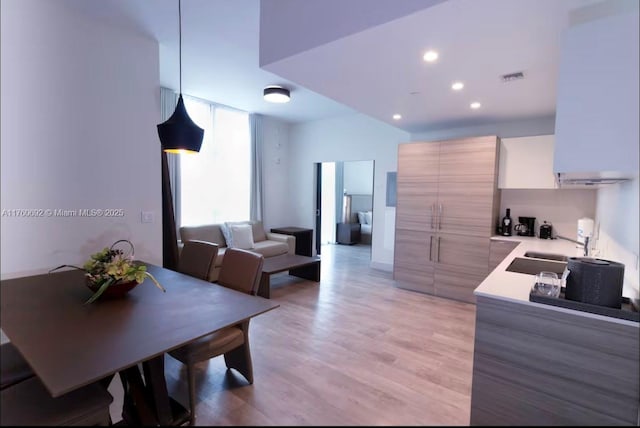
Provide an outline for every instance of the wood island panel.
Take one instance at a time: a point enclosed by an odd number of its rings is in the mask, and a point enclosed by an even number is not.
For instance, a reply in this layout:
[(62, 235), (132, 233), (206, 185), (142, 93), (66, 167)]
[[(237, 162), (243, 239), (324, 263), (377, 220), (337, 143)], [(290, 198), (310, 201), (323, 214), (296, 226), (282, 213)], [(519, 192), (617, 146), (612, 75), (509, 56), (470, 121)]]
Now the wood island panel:
[(554, 310), (536, 305), (527, 305), (479, 296), (477, 302), (471, 410), (471, 425), (637, 425), (640, 405), (639, 378), (640, 338), (638, 326), (607, 321), (606, 318), (595, 318)]

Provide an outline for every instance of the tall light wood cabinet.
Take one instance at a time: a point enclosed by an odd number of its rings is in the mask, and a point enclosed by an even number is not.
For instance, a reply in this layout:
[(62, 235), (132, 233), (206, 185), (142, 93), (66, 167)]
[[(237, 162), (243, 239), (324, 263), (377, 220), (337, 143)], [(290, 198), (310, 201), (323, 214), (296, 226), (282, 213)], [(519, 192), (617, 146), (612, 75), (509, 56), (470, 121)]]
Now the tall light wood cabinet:
[(474, 303), (473, 289), (488, 275), (489, 239), (497, 220), (499, 205), (499, 193), (497, 189), (497, 156), (499, 144), (496, 136), (444, 141), (399, 144), (398, 161), (396, 223), (394, 258), (394, 278), (398, 287)]

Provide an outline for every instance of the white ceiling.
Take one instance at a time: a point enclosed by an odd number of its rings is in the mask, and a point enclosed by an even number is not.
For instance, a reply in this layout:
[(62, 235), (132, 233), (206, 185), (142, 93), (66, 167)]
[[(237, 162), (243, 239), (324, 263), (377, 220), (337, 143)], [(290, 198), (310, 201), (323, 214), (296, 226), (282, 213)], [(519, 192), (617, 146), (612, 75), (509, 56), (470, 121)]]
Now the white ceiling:
[[(439, 3), (425, 0), (425, 9), (298, 53), (259, 68), (260, 0), (182, 0), (183, 93), (292, 122), (312, 120), (358, 111), (410, 132), (448, 127), (553, 115), (555, 111), (556, 82), (560, 34), (568, 26), (568, 11), (595, 0), (449, 0)], [(178, 90), (178, 25), (176, 0), (65, 0), (69, 4), (91, 16), (117, 26), (132, 29), (160, 42), (160, 77), (162, 85)], [(292, 102), (280, 105), (266, 103), (262, 98), (262, 87), (272, 84), (281, 84), (292, 88)], [(427, 48), (437, 49), (441, 56), (435, 64), (427, 64), (421, 58)], [(498, 76), (517, 71), (525, 72), (525, 80), (502, 83)], [(450, 90), (451, 82), (457, 79), (464, 81), (466, 86), (459, 94)], [(468, 103), (476, 100), (482, 103), (482, 109), (471, 110)], [(402, 113), (402, 121), (391, 120), (394, 113)], [(302, 38), (305, 34), (284, 34), (283, 37)], [(376, 2), (384, 3), (398, 0), (370, 0), (373, 7)], [(322, 22), (326, 28), (331, 28), (330, 22)]]

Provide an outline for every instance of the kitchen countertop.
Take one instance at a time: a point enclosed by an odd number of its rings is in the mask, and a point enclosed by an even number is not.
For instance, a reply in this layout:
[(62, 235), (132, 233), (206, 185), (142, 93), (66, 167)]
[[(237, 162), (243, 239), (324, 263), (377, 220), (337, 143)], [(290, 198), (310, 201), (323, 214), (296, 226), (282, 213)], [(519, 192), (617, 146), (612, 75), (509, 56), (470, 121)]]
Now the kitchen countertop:
[[(582, 316), (596, 318), (618, 323), (639, 327), (640, 323), (565, 308), (542, 304), (529, 301), (529, 293), (535, 279), (534, 275), (523, 274), (505, 270), (515, 257), (524, 257), (524, 253), (528, 251), (562, 254), (569, 257), (583, 256), (583, 250), (576, 247), (575, 243), (561, 239), (550, 240), (533, 237), (513, 236), (509, 237), (501, 236), (493, 236), (492, 240), (514, 241), (520, 243), (485, 279), (474, 291), (474, 295), (493, 298), (546, 308), (552, 310), (571, 313)], [(630, 297), (628, 289), (623, 289), (623, 296)]]

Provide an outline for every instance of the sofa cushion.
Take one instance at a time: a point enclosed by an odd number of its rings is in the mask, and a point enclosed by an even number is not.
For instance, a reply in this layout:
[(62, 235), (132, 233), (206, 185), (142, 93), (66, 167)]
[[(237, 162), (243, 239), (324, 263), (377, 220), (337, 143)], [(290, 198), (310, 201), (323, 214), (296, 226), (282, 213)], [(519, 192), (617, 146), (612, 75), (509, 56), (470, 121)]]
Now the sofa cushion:
[(231, 248), (237, 248), (250, 250), (250, 249), (254, 248), (253, 234), (253, 230), (251, 225), (247, 224), (237, 224), (229, 226), (229, 230), (231, 237), (231, 244), (228, 246)]
[(253, 221), (251, 223), (253, 231), (253, 238), (254, 242), (258, 242), (263, 241), (267, 239), (266, 235), (262, 221)]
[(210, 224), (212, 225), (189, 226), (184, 226), (180, 228), (180, 237), (183, 242), (191, 240), (200, 240), (215, 243), (220, 247), (226, 247), (227, 243), (223, 235), (219, 224)]
[(283, 254), (287, 254), (289, 249), (287, 243), (283, 242), (279, 242), (270, 240), (263, 240), (265, 241), (256, 242), (253, 249), (250, 250), (261, 254), (265, 257), (270, 257), (279, 255)]

